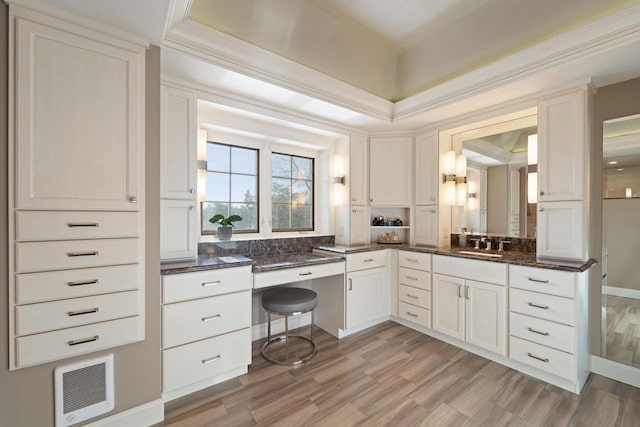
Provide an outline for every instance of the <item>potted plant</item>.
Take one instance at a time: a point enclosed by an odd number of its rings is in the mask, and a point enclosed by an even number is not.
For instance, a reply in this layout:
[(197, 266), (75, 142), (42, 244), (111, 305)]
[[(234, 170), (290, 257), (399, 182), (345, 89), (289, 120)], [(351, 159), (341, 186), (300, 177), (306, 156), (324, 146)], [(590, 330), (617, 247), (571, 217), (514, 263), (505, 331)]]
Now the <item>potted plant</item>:
[(217, 230), (218, 238), (221, 240), (230, 240), (232, 234), (233, 224), (231, 223), (238, 221), (242, 221), (242, 217), (238, 215), (231, 215), (225, 218), (225, 216), (221, 214), (217, 214), (212, 217), (208, 220), (213, 224), (219, 223), (220, 225)]

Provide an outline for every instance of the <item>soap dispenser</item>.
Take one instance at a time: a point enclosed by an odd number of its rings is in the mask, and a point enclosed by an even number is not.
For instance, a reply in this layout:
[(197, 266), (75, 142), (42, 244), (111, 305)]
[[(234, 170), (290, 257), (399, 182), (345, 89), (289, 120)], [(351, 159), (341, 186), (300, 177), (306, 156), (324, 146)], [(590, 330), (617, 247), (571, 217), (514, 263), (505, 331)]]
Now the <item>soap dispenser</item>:
[(461, 228), (461, 233), (459, 237), (459, 247), (466, 247), (467, 245), (467, 241), (466, 228)]

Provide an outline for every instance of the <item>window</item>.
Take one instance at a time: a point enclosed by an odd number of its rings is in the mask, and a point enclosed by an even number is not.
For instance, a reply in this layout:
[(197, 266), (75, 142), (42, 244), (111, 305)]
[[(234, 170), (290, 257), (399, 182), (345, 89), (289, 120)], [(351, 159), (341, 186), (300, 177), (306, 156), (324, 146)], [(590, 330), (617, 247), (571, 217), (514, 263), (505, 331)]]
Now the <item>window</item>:
[(272, 191), (272, 231), (310, 231), (314, 229), (314, 159), (310, 158), (278, 153), (272, 153), (271, 187)]
[(258, 214), (259, 150), (213, 142), (207, 142), (206, 153), (207, 162), (205, 196), (201, 209), (202, 234), (216, 234), (218, 224), (211, 224), (208, 219), (217, 214), (221, 214), (225, 216), (236, 215), (242, 216), (243, 220), (234, 223), (236, 233), (258, 232)]

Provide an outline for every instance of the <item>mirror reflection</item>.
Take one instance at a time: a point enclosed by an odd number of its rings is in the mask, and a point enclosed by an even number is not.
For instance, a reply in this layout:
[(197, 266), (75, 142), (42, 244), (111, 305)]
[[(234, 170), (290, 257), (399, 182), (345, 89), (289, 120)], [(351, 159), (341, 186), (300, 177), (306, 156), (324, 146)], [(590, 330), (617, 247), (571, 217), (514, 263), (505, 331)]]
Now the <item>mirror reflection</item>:
[(603, 295), (602, 302), (607, 315), (603, 320), (603, 346), (604, 357), (640, 368), (640, 265), (637, 254), (640, 253), (640, 228), (637, 221), (640, 216), (640, 115), (604, 121), (603, 132), (603, 274), (602, 285)]
[[(462, 142), (462, 152), (467, 158), (467, 178), (468, 198), (463, 207), (462, 224), (468, 232), (480, 234), (491, 234), (514, 237), (534, 238), (536, 227), (536, 210), (535, 199), (529, 204), (528, 195), (529, 180), (533, 186), (537, 181), (537, 175), (529, 179), (529, 173), (536, 173), (537, 153), (537, 130), (534, 117), (526, 121), (535, 123), (526, 127), (514, 128), (505, 123), (492, 128), (509, 129), (496, 133), (483, 134), (480, 129), (458, 135)], [(532, 146), (532, 158), (528, 159), (529, 146)], [(521, 125), (526, 122), (520, 121), (512, 125)], [(488, 128), (484, 133), (492, 131)], [(533, 196), (537, 193), (533, 188)]]

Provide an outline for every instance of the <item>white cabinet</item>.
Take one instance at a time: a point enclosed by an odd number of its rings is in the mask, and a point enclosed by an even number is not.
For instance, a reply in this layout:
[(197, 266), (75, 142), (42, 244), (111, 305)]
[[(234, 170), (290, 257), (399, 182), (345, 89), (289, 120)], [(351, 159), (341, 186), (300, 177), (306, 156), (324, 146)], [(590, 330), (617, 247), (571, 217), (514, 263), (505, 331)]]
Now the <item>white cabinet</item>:
[(145, 340), (144, 148), (145, 47), (113, 33), (106, 34), (12, 5), (10, 12), (13, 29), (9, 42), (10, 61), (15, 71), (10, 77), (9, 115), (11, 120), (8, 173), (12, 176), (9, 201), (9, 330), (9, 369), (15, 369)]
[(589, 92), (587, 87), (573, 91), (540, 99), (538, 108), (539, 160), (538, 166), (539, 188), (539, 201), (560, 201), (583, 200), (585, 195), (586, 148), (589, 143)]
[(161, 211), (160, 214), (160, 222), (161, 226), (160, 235), (160, 251), (162, 259), (176, 259), (193, 257), (197, 252), (198, 237), (197, 218), (197, 210), (195, 201), (165, 199), (160, 202)]
[(465, 283), (464, 279), (448, 276), (433, 274), (433, 329), (458, 339), (464, 342), (464, 307), (463, 290)]
[(163, 276), (162, 339), (162, 358), (163, 396), (167, 401), (246, 372), (247, 367), (251, 362), (251, 299), (252, 275), (250, 266), (240, 266), (206, 271)]
[(416, 324), (423, 327), (431, 328), (431, 277), (430, 273), (431, 261), (431, 254), (404, 251), (398, 251), (398, 317)]
[(345, 328), (348, 329), (385, 320), (389, 314), (389, 284), (386, 278), (386, 270), (387, 250), (349, 254), (346, 258), (346, 309)]
[(537, 216), (537, 256), (543, 258), (551, 258), (583, 260), (587, 258), (585, 238), (585, 229), (586, 225), (585, 218), (585, 201), (568, 201), (566, 202), (539, 202)]
[(415, 223), (414, 227), (415, 231), (415, 244), (437, 246), (437, 206), (417, 206), (415, 210)]
[(49, 18), (43, 23), (17, 17), (15, 21), (15, 48), (12, 52), (15, 63), (13, 114), (15, 118), (15, 201), (17, 209), (138, 211), (142, 197), (144, 157), (144, 49), (109, 36), (87, 31), (85, 35), (69, 24)]
[(196, 200), (196, 188), (197, 170), (196, 166), (197, 154), (197, 97), (195, 92), (162, 85), (161, 90), (161, 132), (160, 136), (161, 158), (161, 199), (177, 199)]
[(437, 205), (438, 183), (438, 132), (436, 130), (416, 136), (415, 147), (415, 205)]
[(412, 141), (410, 137), (388, 137), (384, 138), (370, 138), (370, 166), (369, 170), (370, 194), (370, 205), (385, 206), (406, 206), (411, 205), (413, 196), (413, 158)]
[(363, 206), (352, 206), (350, 210), (350, 244), (354, 245), (367, 243), (369, 236), (369, 222), (367, 214), (367, 208)]
[(350, 173), (349, 171), (350, 180), (349, 187), (351, 204), (358, 206), (366, 206), (368, 197), (367, 190), (368, 183), (367, 178), (368, 165), (367, 150), (367, 140), (366, 136), (352, 134), (350, 140), (350, 148), (349, 152), (350, 166)]

